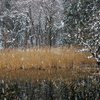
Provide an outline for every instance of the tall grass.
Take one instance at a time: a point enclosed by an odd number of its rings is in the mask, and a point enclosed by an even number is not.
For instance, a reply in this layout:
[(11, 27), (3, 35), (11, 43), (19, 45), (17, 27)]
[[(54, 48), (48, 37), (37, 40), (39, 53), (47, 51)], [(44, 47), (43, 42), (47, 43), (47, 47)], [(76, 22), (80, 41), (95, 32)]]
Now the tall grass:
[(25, 49), (27, 48), (21, 49), (11, 49), (1, 50), (0, 53), (0, 68), (16, 69), (23, 68), (21, 69), (36, 68), (40, 68), (47, 69), (55, 66), (56, 67), (61, 67), (63, 70), (63, 68), (72, 67), (80, 66), (85, 65), (83, 66), (87, 65), (91, 66), (92, 64), (92, 67), (95, 63), (96, 65), (96, 60), (94, 58), (88, 59), (85, 57), (92, 55), (88, 52), (75, 52), (79, 49), (75, 47), (66, 48), (68, 47), (54, 47), (48, 48), (50, 47), (42, 47), (38, 48), (36, 47), (32, 47), (34, 48)]

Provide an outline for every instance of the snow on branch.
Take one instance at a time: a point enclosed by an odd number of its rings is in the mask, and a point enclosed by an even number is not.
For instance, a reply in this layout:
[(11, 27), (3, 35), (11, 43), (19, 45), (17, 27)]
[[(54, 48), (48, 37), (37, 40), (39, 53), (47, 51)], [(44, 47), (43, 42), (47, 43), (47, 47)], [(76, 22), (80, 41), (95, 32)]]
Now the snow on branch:
[(97, 62), (100, 62), (100, 59), (99, 58), (95, 58)]
[(85, 49), (78, 50), (78, 52), (88, 51), (87, 52), (90, 50), (83, 48)]
[(89, 59), (93, 57), (94, 56), (87, 56), (89, 57), (85, 57)]

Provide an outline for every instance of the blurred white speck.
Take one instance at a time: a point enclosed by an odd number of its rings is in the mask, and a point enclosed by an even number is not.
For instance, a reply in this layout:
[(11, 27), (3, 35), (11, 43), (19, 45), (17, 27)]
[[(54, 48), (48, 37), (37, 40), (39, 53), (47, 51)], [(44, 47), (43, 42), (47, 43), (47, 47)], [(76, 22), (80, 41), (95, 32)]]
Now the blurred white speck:
[(5, 97), (4, 100), (7, 100)]
[(100, 58), (100, 55), (97, 56)]
[(2, 21), (3, 21), (2, 17), (1, 20)]
[(43, 60), (42, 63), (43, 65)]
[(2, 88), (2, 93), (4, 93), (4, 88)]
[(14, 57), (13, 53), (12, 56), (13, 57)]
[(15, 41), (14, 37), (13, 40), (14, 41)]
[(27, 49), (27, 52), (29, 52), (29, 49)]
[(3, 85), (4, 84), (4, 80), (2, 80)]
[(25, 58), (22, 58), (22, 62), (24, 59)]

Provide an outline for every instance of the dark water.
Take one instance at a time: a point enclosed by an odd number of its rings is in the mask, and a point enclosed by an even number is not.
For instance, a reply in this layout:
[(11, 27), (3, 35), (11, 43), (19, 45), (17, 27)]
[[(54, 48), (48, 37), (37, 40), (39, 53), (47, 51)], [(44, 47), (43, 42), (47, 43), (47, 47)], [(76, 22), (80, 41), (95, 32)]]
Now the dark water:
[(52, 80), (48, 81), (44, 80), (38, 80), (34, 82), (24, 81), (12, 81), (12, 82), (8, 80), (6, 83), (3, 79), (0, 79), (0, 100), (100, 100), (100, 77), (98, 76), (89, 76), (87, 77), (81, 78), (77, 80), (70, 81), (56, 81)]

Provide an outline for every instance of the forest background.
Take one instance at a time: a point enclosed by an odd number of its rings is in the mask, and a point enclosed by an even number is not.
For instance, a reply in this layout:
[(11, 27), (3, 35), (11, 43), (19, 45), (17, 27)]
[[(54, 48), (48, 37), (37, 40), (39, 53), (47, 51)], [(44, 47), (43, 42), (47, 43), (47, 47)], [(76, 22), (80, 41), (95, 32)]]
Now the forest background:
[(95, 1), (91, 0), (23, 0), (25, 1), (19, 0), (0, 0), (0, 48), (6, 48), (10, 47), (11, 48), (30, 47), (39, 46), (37, 47), (44, 46), (50, 46), (48, 47), (54, 46), (58, 46), (58, 45), (62, 46), (67, 45), (65, 46), (75, 45), (80, 46), (84, 49), (78, 50), (77, 49), (78, 52), (83, 51), (87, 51), (89, 52), (93, 55), (87, 58), (89, 58), (94, 57), (99, 65), (100, 63), (100, 52), (99, 54), (100, 48), (100, 1), (98, 0)]

